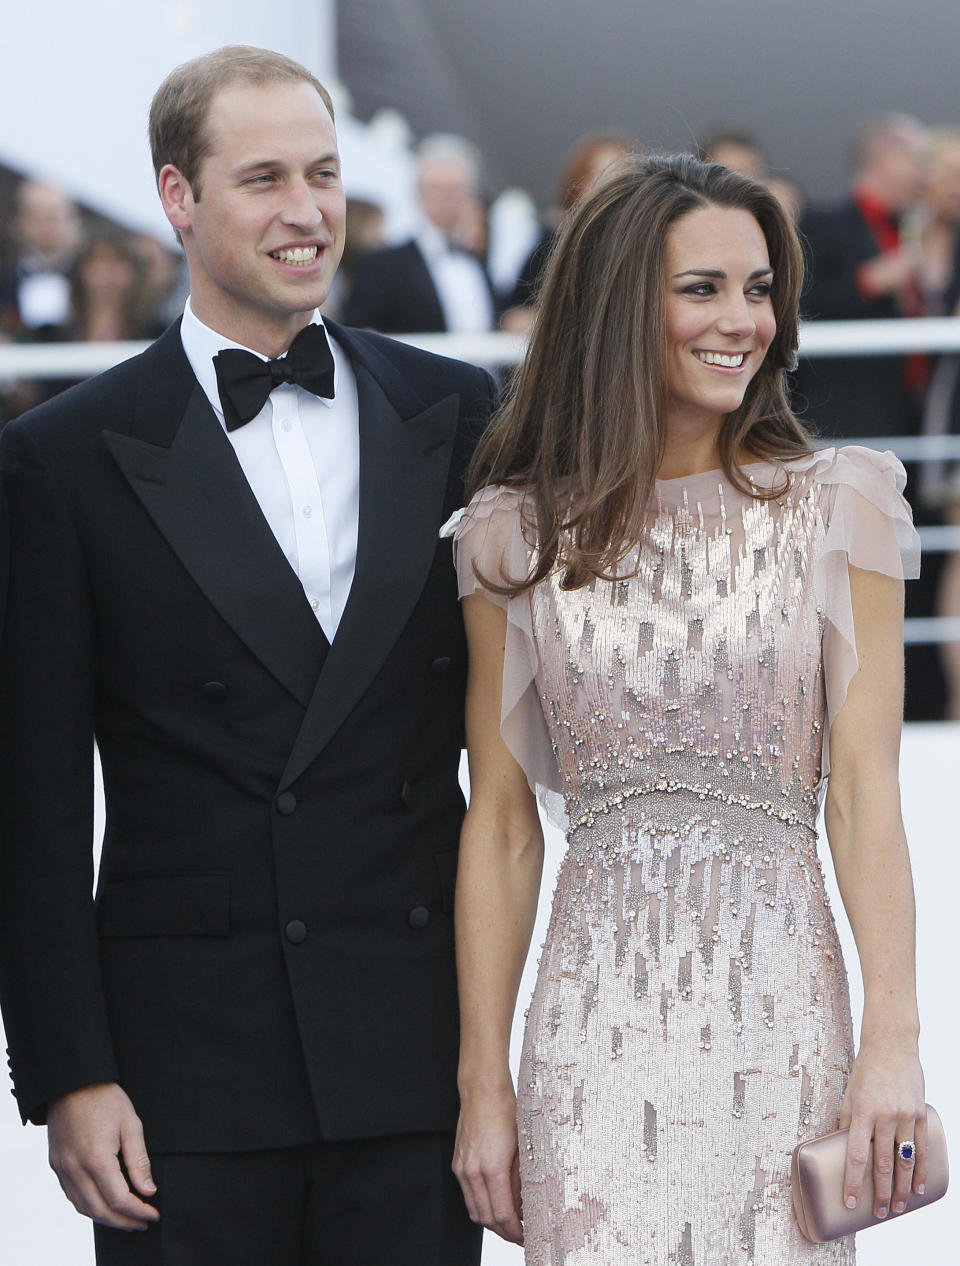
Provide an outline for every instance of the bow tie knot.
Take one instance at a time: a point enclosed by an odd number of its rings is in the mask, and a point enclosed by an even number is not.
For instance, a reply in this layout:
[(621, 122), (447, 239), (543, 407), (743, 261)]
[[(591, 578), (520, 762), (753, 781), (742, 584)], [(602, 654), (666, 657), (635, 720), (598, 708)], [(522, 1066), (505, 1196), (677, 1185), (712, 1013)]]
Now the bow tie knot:
[(213, 360), (226, 429), (232, 431), (244, 425), (259, 414), (273, 389), (284, 384), (299, 385), (312, 394), (331, 399), (334, 395), (334, 363), (326, 333), (322, 325), (311, 324), (299, 332), (284, 357), (265, 361), (252, 353), (239, 349), (226, 349), (217, 354)]

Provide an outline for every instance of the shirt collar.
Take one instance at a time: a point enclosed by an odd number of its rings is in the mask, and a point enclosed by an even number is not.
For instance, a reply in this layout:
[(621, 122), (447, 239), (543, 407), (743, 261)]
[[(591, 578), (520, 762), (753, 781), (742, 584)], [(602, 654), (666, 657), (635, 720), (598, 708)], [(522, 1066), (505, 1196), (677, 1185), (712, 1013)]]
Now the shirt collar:
[(424, 216), (417, 234), (416, 241), (425, 259), (430, 263), (434, 263), (446, 256), (450, 253), (449, 243), (441, 230)]
[[(265, 362), (270, 358), (217, 332), (199, 320), (192, 308), (189, 296), (184, 308), (180, 332), (185, 354), (198, 381), (219, 419), (224, 422), (213, 358), (222, 350), (237, 349), (250, 352)], [(333, 405), (340, 383), (343, 353), (328, 331), (326, 333), (334, 360), (334, 397), (329, 399), (322, 397), (313, 397), (328, 408)], [(316, 309), (310, 323), (319, 325), (325, 329), (321, 313)]]

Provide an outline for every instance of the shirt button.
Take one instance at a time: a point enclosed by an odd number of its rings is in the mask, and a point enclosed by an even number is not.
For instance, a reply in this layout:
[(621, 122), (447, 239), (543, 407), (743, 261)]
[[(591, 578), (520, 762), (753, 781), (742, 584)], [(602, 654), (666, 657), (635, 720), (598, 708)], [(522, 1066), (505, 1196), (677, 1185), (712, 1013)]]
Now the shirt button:
[(308, 505), (303, 507), (302, 512), (303, 517), (307, 519), (311, 517), (313, 512), (311, 506)]
[(292, 428), (292, 422), (288, 419), (283, 419), (281, 423), (280, 422), (281, 428), (284, 432), (290, 432)]
[(317, 598), (311, 598), (310, 601), (310, 606), (315, 612), (319, 610), (320, 603)]

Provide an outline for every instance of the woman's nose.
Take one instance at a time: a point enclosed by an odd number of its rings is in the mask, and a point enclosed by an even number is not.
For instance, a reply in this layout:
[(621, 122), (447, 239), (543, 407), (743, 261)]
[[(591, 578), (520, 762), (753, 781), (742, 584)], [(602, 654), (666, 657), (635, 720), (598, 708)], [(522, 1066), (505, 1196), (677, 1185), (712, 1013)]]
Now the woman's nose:
[(742, 336), (753, 333), (757, 327), (755, 317), (745, 296), (733, 296), (727, 302), (717, 321), (718, 332), (735, 336)]

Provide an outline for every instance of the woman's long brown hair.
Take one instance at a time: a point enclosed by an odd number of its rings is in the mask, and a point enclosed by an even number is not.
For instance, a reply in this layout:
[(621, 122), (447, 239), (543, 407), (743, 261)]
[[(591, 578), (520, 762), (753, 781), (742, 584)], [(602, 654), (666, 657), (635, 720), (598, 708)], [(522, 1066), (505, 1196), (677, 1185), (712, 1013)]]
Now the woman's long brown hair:
[(718, 165), (701, 163), (686, 155), (623, 158), (567, 216), (544, 275), (527, 356), (477, 451), (468, 479), (472, 491), (493, 483), (521, 488), (530, 494), (527, 510), (537, 543), (534, 565), (527, 577), (507, 577), (504, 585), (482, 575), (488, 589), (516, 594), (541, 580), (559, 563), (565, 588), (578, 588), (596, 578), (611, 578), (621, 560), (642, 539), (646, 509), (664, 451), (667, 394), (664, 254), (669, 226), (694, 209), (711, 205), (748, 211), (762, 228), (774, 274), (772, 297), (777, 332), (761, 366), (750, 383), (740, 408), (728, 415), (718, 440), (724, 473), (735, 486), (754, 495), (736, 461), (744, 451), (759, 459), (788, 459), (810, 451), (809, 435), (790, 411), (784, 373), (795, 365), (803, 264), (795, 230), (774, 196), (759, 184)]

